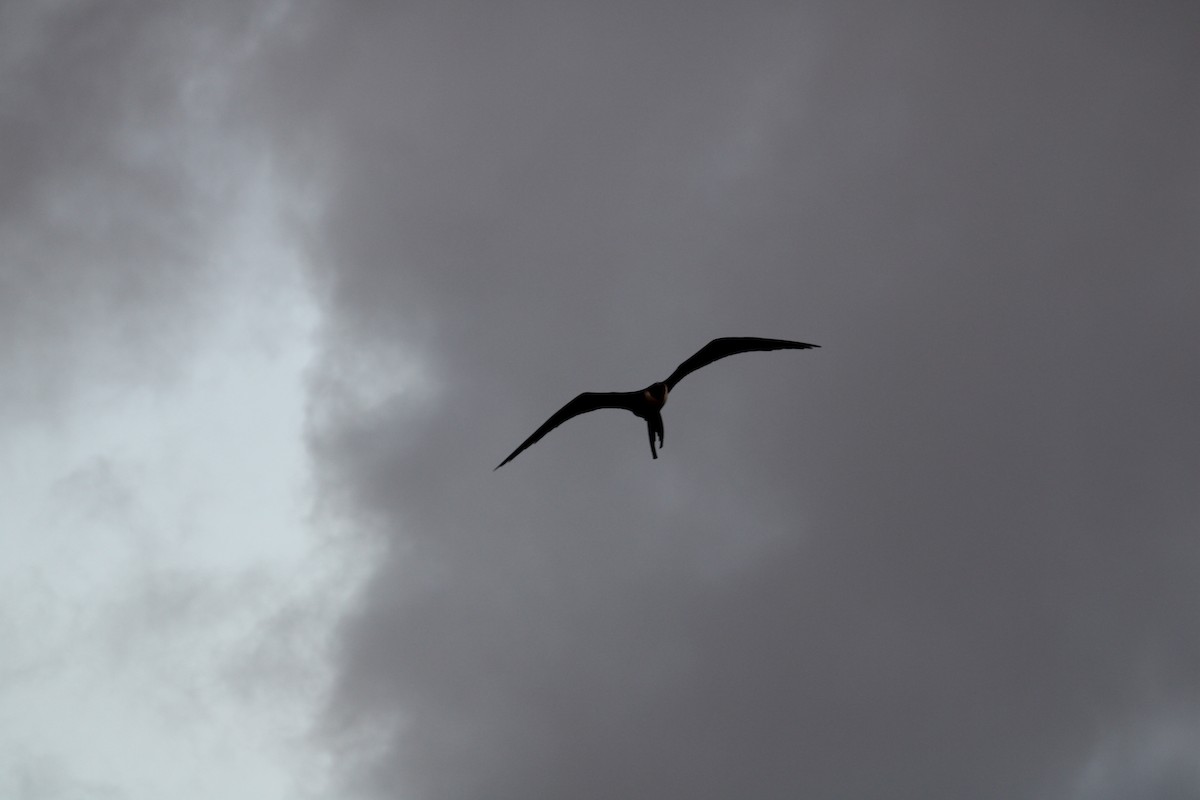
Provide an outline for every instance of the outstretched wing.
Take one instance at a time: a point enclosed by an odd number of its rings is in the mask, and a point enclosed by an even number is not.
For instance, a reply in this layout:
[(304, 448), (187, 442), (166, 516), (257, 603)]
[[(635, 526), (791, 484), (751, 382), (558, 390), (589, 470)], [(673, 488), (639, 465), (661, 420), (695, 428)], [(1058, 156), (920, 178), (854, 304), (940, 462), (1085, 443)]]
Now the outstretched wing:
[(493, 470), (499, 469), (552, 430), (573, 417), (602, 408), (624, 408), (631, 411), (636, 398), (640, 396), (640, 392), (605, 393), (586, 392), (579, 395), (565, 405), (554, 414)]
[(736, 354), (754, 351), (767, 351), (785, 349), (808, 349), (820, 346), (787, 340), (748, 337), (728, 337), (714, 339), (685, 361), (665, 380), (668, 390), (673, 390), (678, 382), (691, 373), (720, 359)]

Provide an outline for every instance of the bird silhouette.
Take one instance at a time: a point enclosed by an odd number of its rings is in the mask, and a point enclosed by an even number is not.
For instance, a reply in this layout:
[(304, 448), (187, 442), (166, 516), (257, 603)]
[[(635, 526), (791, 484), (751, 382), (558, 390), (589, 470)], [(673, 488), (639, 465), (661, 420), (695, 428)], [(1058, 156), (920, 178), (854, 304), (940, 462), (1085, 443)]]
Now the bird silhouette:
[(678, 366), (665, 381), (654, 383), (640, 391), (599, 393), (593, 392), (581, 393), (557, 411), (492, 471), (499, 469), (561, 424), (579, 415), (603, 408), (618, 408), (627, 410), (646, 421), (652, 458), (657, 459), (656, 436), (659, 447), (663, 446), (664, 432), (661, 410), (665, 404), (669, 393), (687, 375), (722, 358), (744, 352), (818, 348), (818, 345), (786, 340), (749, 337), (726, 337), (714, 339)]

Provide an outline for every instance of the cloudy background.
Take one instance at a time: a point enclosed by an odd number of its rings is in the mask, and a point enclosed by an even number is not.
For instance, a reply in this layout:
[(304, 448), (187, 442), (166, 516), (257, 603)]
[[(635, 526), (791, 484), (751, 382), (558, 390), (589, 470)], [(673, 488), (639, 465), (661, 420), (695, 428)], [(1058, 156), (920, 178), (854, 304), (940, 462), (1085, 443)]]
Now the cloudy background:
[[(32, 798), (1012, 798), (1200, 798), (1200, 12), (1190, 3), (737, 3), (155, 3), (126, 1), (0, 4), (0, 783), (3, 797)], [(574, 420), (495, 474), (490, 469), (575, 392), (641, 388), (720, 335), (757, 335), (819, 342), (821, 351), (742, 355), (690, 377), (670, 399), (662, 458), (651, 462), (641, 422), (613, 411)]]

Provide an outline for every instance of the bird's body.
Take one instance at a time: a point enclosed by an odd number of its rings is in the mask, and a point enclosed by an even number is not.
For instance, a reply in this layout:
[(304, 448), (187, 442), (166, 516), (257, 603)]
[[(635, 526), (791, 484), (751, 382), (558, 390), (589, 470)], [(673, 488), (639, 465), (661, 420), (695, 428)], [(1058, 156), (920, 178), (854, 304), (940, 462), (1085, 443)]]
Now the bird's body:
[(502, 462), (495, 469), (506, 464), (557, 426), (578, 415), (603, 408), (622, 408), (647, 422), (652, 457), (658, 459), (655, 438), (661, 448), (664, 432), (661, 409), (665, 406), (669, 393), (684, 376), (721, 358), (744, 352), (786, 349), (811, 349), (819, 346), (795, 341), (746, 337), (729, 337), (715, 339), (685, 361), (664, 381), (654, 383), (640, 391), (603, 393), (585, 392), (574, 398), (553, 415)]

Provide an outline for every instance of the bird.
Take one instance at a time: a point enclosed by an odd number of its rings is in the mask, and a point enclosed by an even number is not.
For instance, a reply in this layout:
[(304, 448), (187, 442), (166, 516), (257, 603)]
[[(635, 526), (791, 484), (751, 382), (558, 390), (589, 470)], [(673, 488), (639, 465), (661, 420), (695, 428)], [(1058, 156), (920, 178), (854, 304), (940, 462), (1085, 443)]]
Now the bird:
[(654, 383), (640, 391), (622, 392), (585, 392), (578, 395), (557, 411), (493, 470), (498, 470), (558, 426), (575, 417), (598, 409), (613, 408), (625, 409), (646, 421), (652, 458), (657, 459), (656, 436), (659, 448), (663, 446), (664, 432), (661, 410), (667, 401), (668, 395), (683, 378), (695, 371), (725, 357), (746, 352), (819, 348), (819, 345), (788, 340), (751, 337), (721, 337), (711, 341), (677, 367), (666, 380)]

